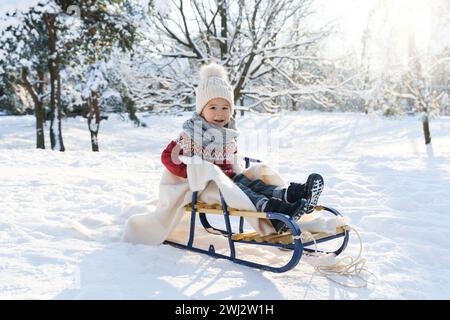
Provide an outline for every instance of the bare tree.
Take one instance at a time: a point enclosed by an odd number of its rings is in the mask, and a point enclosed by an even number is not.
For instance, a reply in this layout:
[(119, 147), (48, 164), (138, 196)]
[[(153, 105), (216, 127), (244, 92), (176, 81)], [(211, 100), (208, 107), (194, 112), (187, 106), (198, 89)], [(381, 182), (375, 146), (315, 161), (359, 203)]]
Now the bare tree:
[[(290, 93), (286, 91), (286, 83), (296, 82), (291, 78), (294, 67), (292, 61), (304, 61), (313, 57), (305, 57), (308, 49), (319, 43), (328, 35), (322, 28), (315, 33), (305, 29), (298, 31), (295, 37), (292, 36), (294, 28), (313, 15), (312, 6), (314, 0), (284, 0), (280, 1), (258, 0), (243, 1), (239, 0), (199, 1), (171, 0), (163, 5), (158, 1), (149, 15), (157, 35), (151, 39), (146, 54), (150, 59), (159, 58), (158, 63), (153, 64), (153, 70), (157, 70), (157, 76), (165, 82), (179, 85), (178, 80), (173, 80), (170, 65), (185, 59), (184, 69), (175, 71), (190, 73), (190, 77), (183, 80), (191, 83), (198, 65), (214, 61), (219, 62), (227, 68), (231, 82), (234, 86), (235, 103), (244, 96), (252, 98), (258, 105)], [(307, 90), (299, 90), (299, 86), (290, 86), (291, 91), (304, 95)], [(269, 82), (272, 86), (268, 91), (266, 86)], [(184, 104), (190, 104), (187, 99)]]

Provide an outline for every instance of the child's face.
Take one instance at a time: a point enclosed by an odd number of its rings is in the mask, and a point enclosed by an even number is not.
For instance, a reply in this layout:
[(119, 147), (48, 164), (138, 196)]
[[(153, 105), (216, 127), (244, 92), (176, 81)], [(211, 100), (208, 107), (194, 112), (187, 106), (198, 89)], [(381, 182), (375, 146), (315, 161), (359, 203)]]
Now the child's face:
[(221, 127), (225, 126), (230, 120), (231, 116), (231, 107), (228, 101), (222, 98), (215, 98), (210, 100), (203, 109), (201, 116), (203, 116), (208, 123), (211, 123)]

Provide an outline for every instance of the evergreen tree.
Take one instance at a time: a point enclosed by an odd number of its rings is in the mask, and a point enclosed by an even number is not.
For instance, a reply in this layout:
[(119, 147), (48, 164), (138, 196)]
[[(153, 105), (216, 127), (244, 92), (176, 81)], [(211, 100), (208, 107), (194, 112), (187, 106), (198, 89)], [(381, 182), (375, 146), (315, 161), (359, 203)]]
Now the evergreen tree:
[(84, 87), (82, 91), (82, 97), (87, 103), (87, 109), (88, 127), (90, 131), (92, 150), (99, 151), (98, 138), (99, 127), (102, 119), (101, 115), (105, 100), (102, 94), (111, 92), (110, 84), (114, 81), (108, 81), (106, 72), (107, 63), (110, 59), (115, 48), (119, 48), (124, 52), (132, 50), (137, 34), (136, 16), (139, 12), (137, 4), (130, 0), (92, 0), (64, 1), (56, 0), (55, 2), (65, 11), (76, 8), (79, 21), (78, 33), (73, 41), (67, 45), (67, 55), (72, 57), (77, 56), (82, 68)]
[(45, 149), (44, 128), (44, 120), (45, 78), (48, 65), (48, 54), (47, 45), (48, 39), (44, 24), (36, 8), (31, 8), (26, 13), (16, 12), (7, 15), (11, 20), (16, 22), (7, 26), (2, 32), (0, 40), (0, 45), (3, 49), (4, 53), (3, 58), (0, 62), (3, 70), (2, 75), (3, 88), (8, 94), (10, 100), (14, 101), (14, 96), (18, 94), (14, 86), (19, 86), (23, 87), (32, 99), (34, 106), (34, 112), (36, 119), (36, 147)]

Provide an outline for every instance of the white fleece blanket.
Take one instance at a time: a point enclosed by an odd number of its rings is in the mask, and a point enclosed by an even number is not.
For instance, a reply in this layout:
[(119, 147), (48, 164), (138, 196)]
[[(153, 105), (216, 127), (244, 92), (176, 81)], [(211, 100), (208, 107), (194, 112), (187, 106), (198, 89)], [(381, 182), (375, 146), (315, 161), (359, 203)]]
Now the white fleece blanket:
[[(240, 188), (215, 165), (196, 157), (191, 158), (179, 157), (187, 166), (187, 179), (175, 176), (165, 168), (159, 186), (159, 198), (155, 210), (148, 213), (131, 216), (126, 223), (123, 239), (128, 242), (152, 245), (159, 245), (167, 239), (180, 241), (180, 237), (184, 239), (189, 231), (189, 214), (184, 213), (184, 206), (191, 203), (193, 191), (199, 191), (198, 200), (210, 204), (220, 203), (219, 188), (228, 206), (242, 210), (256, 211), (255, 206)], [(285, 183), (279, 175), (266, 164), (255, 164), (245, 170), (241, 167), (233, 165), (235, 172), (244, 174), (251, 179), (262, 179), (265, 183), (284, 187)], [(249, 218), (245, 220), (259, 233), (264, 235), (276, 232), (268, 219)]]

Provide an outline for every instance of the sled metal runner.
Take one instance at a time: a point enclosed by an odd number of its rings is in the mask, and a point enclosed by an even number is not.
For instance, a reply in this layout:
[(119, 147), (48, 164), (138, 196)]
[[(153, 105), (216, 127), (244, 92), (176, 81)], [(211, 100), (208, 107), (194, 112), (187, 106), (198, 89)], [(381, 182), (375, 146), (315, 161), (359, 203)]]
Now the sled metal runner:
[[(187, 244), (183, 244), (167, 240), (164, 243), (183, 249), (205, 254), (215, 258), (227, 259), (239, 264), (260, 269), (279, 273), (288, 271), (296, 266), (302, 257), (303, 251), (310, 252), (334, 253), (338, 255), (346, 248), (349, 238), (349, 231), (343, 227), (337, 228), (335, 233), (331, 234), (322, 232), (311, 234), (314, 240), (310, 239), (308, 242), (302, 243), (301, 234), (301, 230), (297, 222), (287, 215), (275, 212), (266, 212), (246, 211), (229, 208), (221, 194), (220, 193), (221, 205), (208, 205), (197, 201), (197, 191), (192, 194), (192, 202), (185, 207), (185, 213), (191, 213), (189, 238)], [(277, 267), (258, 263), (238, 258), (236, 255), (235, 243), (267, 246), (280, 248), (286, 251), (293, 251), (289, 261), (281, 267)], [(195, 226), (197, 213), (203, 227), (209, 232), (213, 234), (225, 236), (229, 245), (230, 255), (221, 254), (216, 252), (214, 245), (210, 244), (208, 249), (197, 248), (193, 246), (195, 235)], [(274, 234), (262, 236), (255, 232), (244, 232), (244, 218), (260, 218), (274, 220), (280, 220), (288, 226), (289, 231), (282, 234)], [(343, 237), (342, 242), (337, 250), (333, 251), (326, 251), (316, 250), (315, 245)], [(207, 219), (207, 214), (216, 214), (223, 215), (226, 229), (224, 230), (212, 227)], [(239, 217), (239, 232), (235, 233), (232, 230), (230, 217)], [(323, 206), (316, 206), (315, 211), (325, 210), (336, 216), (342, 216), (337, 210)], [(245, 157), (246, 167), (249, 167), (249, 162), (259, 162), (261, 161)]]

